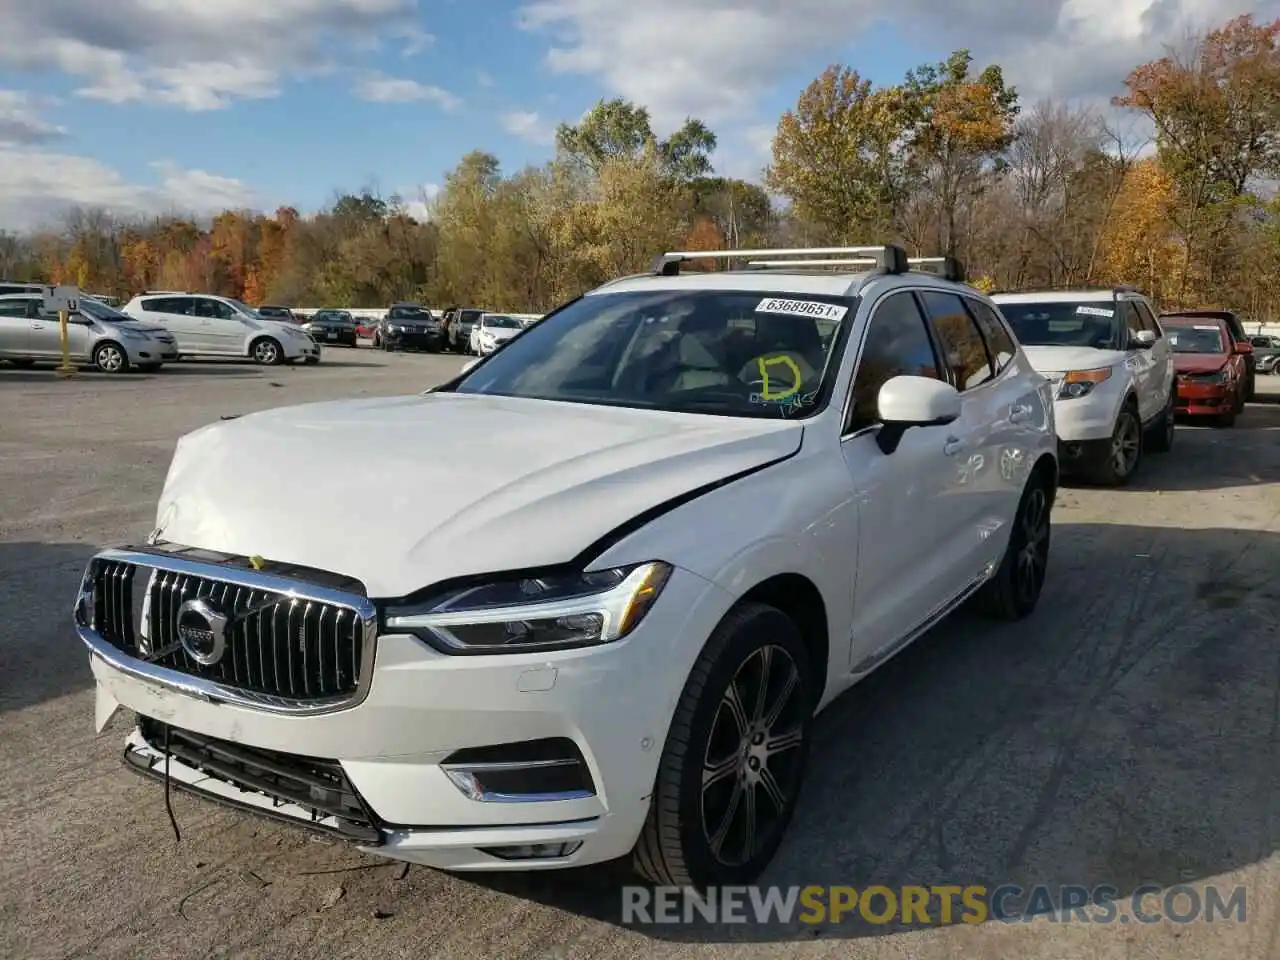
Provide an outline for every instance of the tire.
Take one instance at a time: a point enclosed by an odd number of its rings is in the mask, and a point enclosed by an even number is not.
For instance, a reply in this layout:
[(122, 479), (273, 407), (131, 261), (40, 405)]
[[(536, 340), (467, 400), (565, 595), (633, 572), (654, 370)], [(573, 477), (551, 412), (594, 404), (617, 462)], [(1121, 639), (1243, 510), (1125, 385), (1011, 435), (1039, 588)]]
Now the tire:
[(1144, 442), (1144, 447), (1147, 452), (1161, 454), (1170, 452), (1174, 444), (1176, 428), (1175, 415), (1175, 397), (1171, 396), (1167, 406), (1162, 414), (1148, 432)]
[(1053, 493), (1045, 479), (1037, 473), (1032, 475), (1022, 493), (1006, 550), (996, 573), (979, 591), (975, 598), (976, 606), (981, 613), (994, 619), (1017, 621), (1024, 619), (1034, 611), (1043, 588), (1050, 552)]
[(284, 353), (278, 341), (270, 337), (262, 337), (250, 344), (250, 356), (258, 363), (262, 365), (279, 365), (284, 362)]
[[(796, 623), (774, 607), (750, 602), (731, 611), (714, 631), (694, 666), (680, 696), (660, 761), (648, 817), (633, 852), (633, 869), (654, 884), (699, 887), (752, 883), (774, 856), (794, 812), (807, 763), (814, 704), (817, 699), (809, 656)], [(763, 702), (759, 695), (761, 673), (768, 675)], [(748, 836), (745, 825), (749, 810), (756, 827)], [(772, 815), (763, 834), (757, 815)], [(716, 771), (709, 784), (704, 784), (706, 770)]]
[(94, 366), (103, 373), (116, 374), (128, 372), (130, 366), (128, 356), (124, 349), (118, 344), (111, 341), (103, 341), (95, 347), (92, 358)]
[(1136, 406), (1131, 402), (1125, 404), (1118, 415), (1113, 431), (1109, 453), (1105, 461), (1092, 472), (1090, 477), (1094, 482), (1107, 486), (1117, 487), (1126, 485), (1139, 468), (1143, 451), (1143, 433)]

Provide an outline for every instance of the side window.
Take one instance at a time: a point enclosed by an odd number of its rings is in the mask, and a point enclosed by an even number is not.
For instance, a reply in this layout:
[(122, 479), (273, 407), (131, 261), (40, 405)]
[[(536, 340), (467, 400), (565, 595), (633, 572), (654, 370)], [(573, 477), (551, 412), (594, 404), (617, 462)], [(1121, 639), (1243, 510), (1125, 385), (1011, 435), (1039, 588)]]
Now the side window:
[(194, 316), (202, 318), (213, 318), (218, 316), (216, 308), (218, 306), (217, 302), (204, 298), (193, 298), (194, 310), (190, 311)]
[(0, 301), (0, 317), (19, 318), (24, 318), (28, 317), (28, 305), (31, 301), (23, 299)]
[(1016, 356), (1017, 347), (1005, 324), (992, 307), (985, 303), (971, 298), (966, 298), (965, 302), (976, 320), (989, 348), (995, 363), (995, 371), (998, 376)]
[(955, 386), (961, 391), (975, 388), (992, 379), (994, 374), (983, 336), (958, 295), (939, 291), (926, 291), (921, 294), (926, 312), (939, 337), (948, 367), (952, 370)]
[(1118, 301), (1118, 307), (1120, 311), (1121, 317), (1126, 327), (1130, 340), (1137, 333), (1143, 329), (1141, 319), (1135, 306), (1133, 301)]
[(220, 319), (231, 319), (236, 316), (236, 312), (229, 305), (219, 301), (208, 301), (211, 303), (215, 316)]
[(878, 395), (883, 384), (895, 376), (910, 375), (940, 379), (938, 360), (922, 316), (913, 295), (909, 292), (893, 293), (878, 304), (871, 316), (852, 388), (852, 402), (845, 432), (854, 432), (878, 423)]
[(1135, 301), (1134, 306), (1137, 311), (1142, 329), (1147, 330), (1155, 334), (1158, 339), (1164, 334), (1159, 326), (1153, 313), (1144, 301)]

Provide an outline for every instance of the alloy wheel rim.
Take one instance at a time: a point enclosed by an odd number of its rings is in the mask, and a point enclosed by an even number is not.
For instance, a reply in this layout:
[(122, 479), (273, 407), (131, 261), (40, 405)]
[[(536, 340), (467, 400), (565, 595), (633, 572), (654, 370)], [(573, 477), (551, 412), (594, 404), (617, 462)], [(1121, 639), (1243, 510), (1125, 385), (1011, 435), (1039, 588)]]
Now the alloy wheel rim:
[(1116, 473), (1121, 476), (1127, 476), (1132, 470), (1138, 457), (1139, 439), (1135, 421), (1132, 415), (1126, 412), (1122, 414), (1111, 447), (1112, 461)]
[(102, 370), (109, 372), (115, 372), (120, 369), (122, 357), (119, 351), (115, 348), (109, 345), (101, 348), (99, 356), (99, 365)]
[(748, 863), (776, 836), (795, 799), (799, 779), (800, 749), (804, 741), (804, 700), (798, 665), (783, 647), (771, 644), (757, 649), (741, 662), (717, 704), (703, 760), (700, 802), (704, 835), (713, 857), (723, 865), (733, 867)]
[(1015, 589), (1020, 600), (1027, 602), (1034, 600), (1042, 587), (1047, 567), (1049, 532), (1049, 516), (1047, 496), (1043, 489), (1035, 488), (1030, 491), (1018, 522), (1020, 548), (1016, 554)]
[(276, 351), (272, 344), (265, 342), (258, 345), (258, 359), (264, 362), (269, 362), (275, 358)]

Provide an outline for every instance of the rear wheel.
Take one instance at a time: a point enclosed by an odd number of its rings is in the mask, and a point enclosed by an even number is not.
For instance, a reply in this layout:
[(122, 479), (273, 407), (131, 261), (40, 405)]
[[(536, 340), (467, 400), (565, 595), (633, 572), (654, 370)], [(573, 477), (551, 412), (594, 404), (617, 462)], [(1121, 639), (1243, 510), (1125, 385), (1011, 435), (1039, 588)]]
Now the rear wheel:
[(1004, 556), (994, 576), (985, 584), (976, 597), (978, 607), (984, 614), (999, 619), (1015, 621), (1025, 618), (1035, 609), (1046, 578), (1051, 536), (1051, 512), (1053, 493), (1048, 482), (1040, 474), (1033, 474), (1021, 497)]
[(1176, 399), (1176, 386), (1175, 391), (1171, 396), (1164, 411), (1149, 431), (1145, 441), (1146, 450), (1153, 453), (1168, 453), (1174, 445), (1176, 421), (1175, 415)]
[(632, 855), (635, 870), (655, 884), (701, 887), (751, 883), (773, 858), (795, 809), (805, 771), (816, 692), (808, 653), (795, 622), (776, 608), (751, 602), (731, 611), (716, 629), (693, 668), (681, 694), (661, 758), (648, 817)]

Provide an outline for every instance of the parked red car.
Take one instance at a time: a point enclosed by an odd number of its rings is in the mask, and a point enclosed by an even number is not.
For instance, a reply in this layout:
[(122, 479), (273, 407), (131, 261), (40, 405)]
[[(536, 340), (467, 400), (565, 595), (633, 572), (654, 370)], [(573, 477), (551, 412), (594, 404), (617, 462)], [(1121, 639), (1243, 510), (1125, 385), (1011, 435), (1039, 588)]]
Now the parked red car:
[(1246, 404), (1246, 356), (1253, 352), (1249, 342), (1236, 340), (1227, 322), (1216, 317), (1167, 315), (1159, 319), (1173, 352), (1177, 382), (1176, 414), (1195, 417), (1212, 417), (1220, 426), (1232, 426)]

